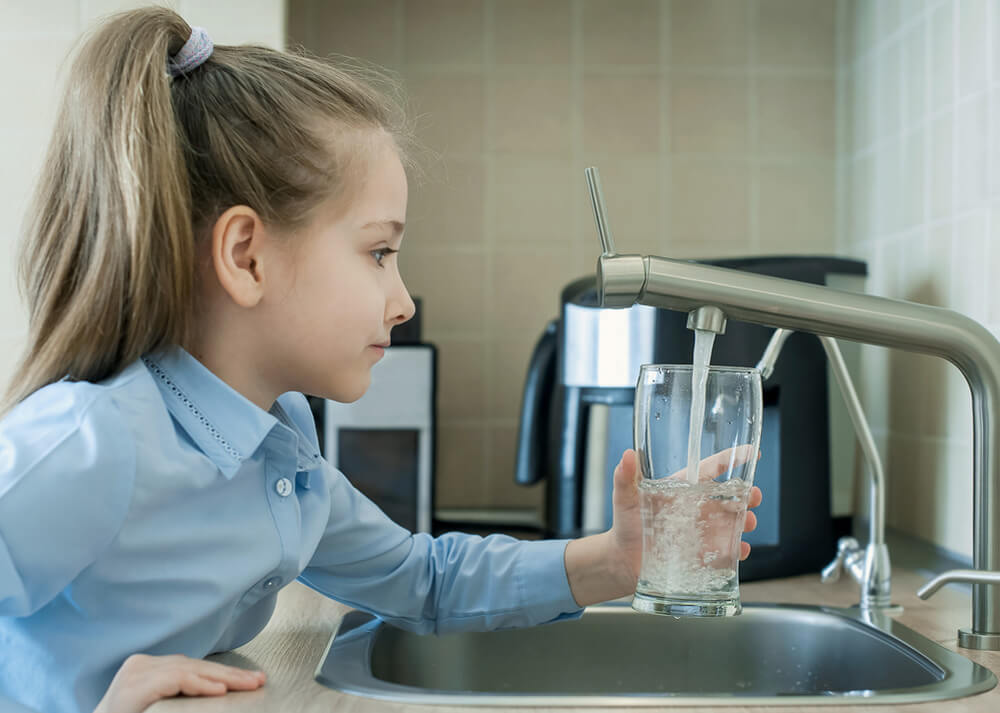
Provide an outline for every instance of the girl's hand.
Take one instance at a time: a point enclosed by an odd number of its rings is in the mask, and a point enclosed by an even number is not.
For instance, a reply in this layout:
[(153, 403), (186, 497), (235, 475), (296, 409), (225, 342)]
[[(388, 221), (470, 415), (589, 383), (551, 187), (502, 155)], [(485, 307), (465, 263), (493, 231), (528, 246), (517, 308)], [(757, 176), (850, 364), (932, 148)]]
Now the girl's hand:
[[(613, 524), (611, 532), (612, 556), (619, 564), (622, 587), (629, 592), (633, 591), (638, 580), (642, 556), (642, 526), (639, 503), (638, 480), (639, 476), (635, 450), (627, 449), (614, 472), (613, 507)], [(699, 465), (699, 477), (713, 479), (730, 467), (729, 452), (704, 459)], [(744, 532), (752, 531), (757, 525), (756, 515), (748, 509), (758, 506), (763, 499), (759, 487), (753, 486), (749, 495)], [(749, 543), (740, 542), (740, 560), (746, 559), (750, 551)], [(686, 472), (682, 472), (669, 477), (686, 477)]]
[(255, 690), (265, 683), (266, 674), (179, 655), (155, 656), (136, 654), (128, 658), (120, 668), (94, 713), (141, 713), (157, 700), (179, 695), (192, 696), (217, 696), (225, 694), (229, 690)]

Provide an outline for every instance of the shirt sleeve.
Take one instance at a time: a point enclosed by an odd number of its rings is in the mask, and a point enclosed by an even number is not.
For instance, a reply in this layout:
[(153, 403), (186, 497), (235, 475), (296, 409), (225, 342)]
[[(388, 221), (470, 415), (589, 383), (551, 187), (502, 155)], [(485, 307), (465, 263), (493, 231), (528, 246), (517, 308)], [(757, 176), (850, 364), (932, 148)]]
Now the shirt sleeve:
[(319, 592), (349, 605), (378, 615), (394, 625), (421, 633), (443, 633), (462, 630), (490, 630), (528, 626), (579, 616), (583, 612), (572, 597), (565, 570), (564, 555), (567, 540), (521, 541), (504, 535), (478, 536), (450, 532), (435, 539), (426, 534), (413, 534), (391, 521), (382, 511), (349, 483), (343, 474), (324, 462), (325, 475), (330, 481), (331, 512), (328, 525), (314, 556), (299, 579)]
[(28, 617), (55, 597), (110, 544), (123, 523), (130, 502), (135, 463), (134, 442), (112, 398), (86, 383), (59, 382), (40, 390), (14, 408), (0, 423), (0, 616)]

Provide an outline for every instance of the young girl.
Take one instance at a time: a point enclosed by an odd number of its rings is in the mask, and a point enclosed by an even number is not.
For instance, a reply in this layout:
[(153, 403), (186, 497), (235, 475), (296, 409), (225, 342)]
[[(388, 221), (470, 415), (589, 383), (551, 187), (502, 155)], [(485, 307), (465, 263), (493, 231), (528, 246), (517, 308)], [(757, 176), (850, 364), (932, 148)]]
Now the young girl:
[(74, 66), (40, 184), (21, 267), (30, 313), (29, 349), (11, 385), (0, 431), (0, 696), (46, 713), (137, 712), (164, 695), (217, 695), (262, 686), (264, 675), (200, 660), (253, 639), (270, 618), (278, 590), (296, 578), (327, 596), (379, 614), (393, 624), (423, 632), (527, 626), (580, 615), (581, 607), (633, 592), (641, 553), (634, 454), (627, 451), (615, 473), (614, 526), (608, 533), (572, 541), (519, 542), (511, 538), (412, 534), (390, 521), (319, 455), (314, 423), (302, 392), (347, 402), (362, 396), (394, 328), (415, 310), (396, 267), (407, 203), (403, 123), (393, 104), (352, 73), (326, 61), (254, 47), (214, 47), (206, 33), (165, 8), (128, 12), (105, 23), (84, 45)]

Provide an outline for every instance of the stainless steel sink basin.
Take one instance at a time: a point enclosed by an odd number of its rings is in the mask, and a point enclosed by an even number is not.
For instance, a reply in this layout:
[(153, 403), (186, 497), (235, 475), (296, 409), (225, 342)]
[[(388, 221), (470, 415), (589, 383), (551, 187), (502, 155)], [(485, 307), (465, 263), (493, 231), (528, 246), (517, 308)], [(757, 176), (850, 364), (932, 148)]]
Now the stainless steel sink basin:
[(858, 610), (785, 605), (747, 604), (741, 616), (727, 619), (680, 619), (635, 613), (628, 606), (606, 605), (588, 608), (581, 619), (532, 628), (492, 632), (421, 636), (390, 627), (370, 615), (356, 611), (349, 612), (334, 635), (316, 675), (321, 684), (349, 693), (391, 701), (432, 704), (529, 706), (542, 705), (759, 705), (856, 704), (861, 696), (868, 702), (901, 703), (956, 698), (992, 689), (998, 681), (990, 671), (910, 630), (884, 615), (865, 618)]

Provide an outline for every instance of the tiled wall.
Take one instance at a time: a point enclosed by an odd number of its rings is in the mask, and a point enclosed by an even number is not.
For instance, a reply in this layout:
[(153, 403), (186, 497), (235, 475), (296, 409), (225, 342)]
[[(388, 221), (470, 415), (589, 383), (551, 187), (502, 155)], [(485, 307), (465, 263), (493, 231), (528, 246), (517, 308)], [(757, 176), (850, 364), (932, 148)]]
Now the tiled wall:
[(425, 337), (441, 348), (439, 505), (446, 506), (538, 507), (543, 493), (513, 485), (515, 431), (525, 370), (533, 343), (547, 321), (558, 315), (558, 293), (568, 281), (593, 271), (599, 248), (582, 169), (594, 163), (601, 169), (612, 227), (620, 250), (692, 257), (770, 253), (828, 253), (834, 248), (835, 168), (835, 0), (289, 0), (289, 38), (315, 51), (362, 57), (399, 72), (420, 122), (420, 139), (440, 156), (413, 185), (401, 266), (411, 291), (425, 300)]
[[(60, 81), (68, 53), (80, 36), (101, 16), (150, 3), (133, 0), (4, 0), (0, 5), (0, 65), (5, 69), (0, 75), (0, 95), (3, 99), (3, 109), (0, 113), (0, 281), (0, 383), (6, 383), (25, 344), (27, 314), (17, 295), (14, 264), (17, 244), (30, 193), (41, 165), (60, 96)], [(215, 0), (208, 2), (183, 0), (159, 3), (177, 9), (189, 22), (206, 27), (217, 43), (257, 42), (277, 47), (284, 46), (284, 2), (280, 0)]]
[[(837, 246), (870, 262), (869, 291), (960, 310), (1000, 334), (1000, 291), (996, 284), (1000, 255), (1000, 6), (995, 0), (894, 1), (842, 0), (838, 7), (838, 142), (839, 146)], [(957, 369), (939, 360), (875, 348), (864, 350), (861, 388), (887, 465), (889, 486), (889, 524), (967, 557), (972, 552), (972, 423), (969, 391)]]

